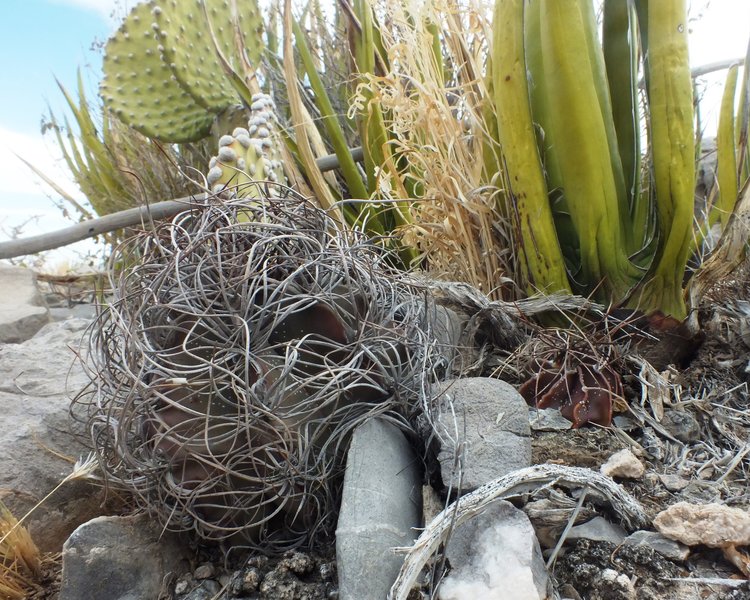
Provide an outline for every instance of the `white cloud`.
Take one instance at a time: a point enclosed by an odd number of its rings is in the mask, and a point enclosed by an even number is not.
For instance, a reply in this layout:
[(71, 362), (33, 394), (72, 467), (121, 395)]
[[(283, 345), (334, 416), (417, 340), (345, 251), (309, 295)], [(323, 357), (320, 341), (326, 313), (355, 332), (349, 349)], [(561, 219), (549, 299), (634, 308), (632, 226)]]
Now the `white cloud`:
[(0, 211), (8, 205), (13, 194), (29, 193), (42, 190), (51, 192), (42, 181), (19, 157), (23, 158), (58, 184), (67, 192), (76, 197), (81, 196), (62, 159), (62, 155), (53, 141), (48, 142), (38, 134), (33, 135), (15, 131), (0, 126)]
[[(46, 185), (16, 154), (26, 159), (80, 202), (86, 201), (73, 181), (54, 141), (46, 140), (39, 135), (32, 135), (14, 131), (0, 126), (0, 242), (19, 234), (24, 237), (46, 233), (70, 226), (73, 222), (70, 217), (66, 217), (53, 200), (60, 196)], [(46, 255), (46, 270), (53, 269), (58, 265), (79, 264), (84, 255), (101, 251), (102, 247), (90, 238), (74, 245), (51, 251)]]

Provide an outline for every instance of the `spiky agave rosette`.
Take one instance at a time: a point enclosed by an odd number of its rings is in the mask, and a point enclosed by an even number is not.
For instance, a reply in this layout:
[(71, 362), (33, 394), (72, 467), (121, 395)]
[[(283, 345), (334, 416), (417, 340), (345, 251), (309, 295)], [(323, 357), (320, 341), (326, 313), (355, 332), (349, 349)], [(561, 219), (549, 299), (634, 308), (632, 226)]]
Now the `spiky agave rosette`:
[(191, 530), (208, 539), (238, 538), (267, 552), (308, 544), (332, 533), (349, 433), (364, 419), (383, 415), (407, 431), (428, 397), (427, 388), (436, 371), (445, 365), (438, 345), (430, 338), (429, 307), (420, 294), (398, 282), (386, 265), (382, 253), (364, 239), (338, 230), (328, 216), (283, 186), (268, 195), (266, 182), (257, 185), (265, 201), (228, 201), (196, 207), (119, 247), (111, 263), (129, 265), (112, 275), (113, 301), (101, 314), (92, 331), (89, 361), (93, 384), (77, 401), (87, 411), (88, 429), (109, 483), (129, 490), (171, 530)]

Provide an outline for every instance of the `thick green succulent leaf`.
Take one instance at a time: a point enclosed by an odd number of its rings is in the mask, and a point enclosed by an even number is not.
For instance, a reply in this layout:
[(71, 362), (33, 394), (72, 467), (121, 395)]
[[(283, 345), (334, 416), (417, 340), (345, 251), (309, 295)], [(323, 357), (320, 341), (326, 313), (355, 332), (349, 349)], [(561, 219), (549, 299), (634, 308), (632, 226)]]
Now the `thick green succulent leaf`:
[(735, 125), (734, 107), (738, 75), (738, 65), (734, 65), (728, 70), (722, 101), (716, 140), (717, 144), (717, 172), (718, 194), (710, 220), (712, 224), (718, 219), (721, 223), (721, 228), (724, 229), (733, 210), (739, 194), (739, 187), (736, 154)]
[(568, 2), (546, 2), (541, 4), (540, 38), (547, 109), (540, 121), (545, 133), (553, 141), (547, 151), (559, 170), (560, 184), (580, 243), (581, 281), (595, 297), (605, 301), (624, 298), (639, 274), (629, 262), (625, 244), (626, 236), (624, 224), (628, 213), (622, 176), (601, 49), (596, 44), (593, 9), (588, 0), (572, 0)]
[(264, 27), (258, 4), (253, 0), (157, 0), (153, 20), (157, 26), (158, 38), (165, 62), (171, 65), (175, 76), (180, 83), (198, 102), (212, 112), (217, 112), (239, 101), (239, 96), (232, 83), (225, 75), (217, 50), (226, 58), (235, 73), (245, 72), (236, 35), (241, 31), (244, 55), (252, 65), (257, 65), (264, 49), (263, 32)]
[(648, 52), (646, 60), (647, 82), (656, 204), (659, 220), (659, 242), (652, 270), (639, 291), (631, 299), (631, 303), (647, 312), (660, 311), (679, 320), (686, 316), (687, 311), (683, 296), (682, 283), (689, 253), (693, 243), (693, 213), (695, 178), (695, 154), (693, 92), (688, 56), (688, 28), (686, 0), (660, 0), (648, 2)]
[(154, 1), (136, 5), (106, 46), (103, 67), (104, 78), (99, 91), (107, 107), (121, 120), (146, 136), (168, 142), (187, 142), (201, 139), (209, 133), (214, 115), (194, 100), (177, 81), (167, 63), (163, 62), (152, 25)]
[(499, 139), (506, 168), (507, 182), (507, 193), (517, 216), (522, 242), (526, 280), (530, 289), (551, 292), (570, 291), (565, 266), (552, 219), (542, 167), (537, 148), (527, 84), (526, 62), (524, 56), (524, 0), (512, 0), (507, 2), (497, 2), (495, 8), (492, 56), (492, 77)]
[(640, 144), (641, 126), (638, 102), (638, 37), (637, 12), (633, 0), (607, 0), (604, 5), (602, 46), (612, 105), (613, 122), (616, 132), (619, 157), (621, 161), (634, 235), (633, 239), (636, 244), (645, 240), (647, 236), (648, 206), (640, 192), (641, 170), (641, 151)]

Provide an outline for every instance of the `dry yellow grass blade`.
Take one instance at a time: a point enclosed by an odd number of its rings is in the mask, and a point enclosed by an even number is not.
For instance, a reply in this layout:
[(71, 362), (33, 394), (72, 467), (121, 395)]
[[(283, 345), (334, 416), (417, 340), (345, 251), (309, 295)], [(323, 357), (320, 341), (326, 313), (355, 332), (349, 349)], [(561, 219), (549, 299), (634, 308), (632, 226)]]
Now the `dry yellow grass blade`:
[[(284, 7), (284, 73), (287, 84), (287, 91), (289, 99), (289, 109), (291, 113), (296, 140), (302, 162), (318, 201), (322, 208), (333, 211), (336, 201), (330, 188), (320, 169), (316, 167), (313, 145), (308, 134), (311, 123), (310, 115), (305, 108), (298, 88), (296, 67), (294, 63), (291, 2), (286, 0)], [(339, 222), (343, 222), (341, 215), (337, 213), (335, 217)]]
[(15, 600), (25, 598), (28, 591), (33, 585), (33, 580), (40, 575), (40, 553), (27, 530), (19, 522), (5, 505), (0, 500), (0, 599)]

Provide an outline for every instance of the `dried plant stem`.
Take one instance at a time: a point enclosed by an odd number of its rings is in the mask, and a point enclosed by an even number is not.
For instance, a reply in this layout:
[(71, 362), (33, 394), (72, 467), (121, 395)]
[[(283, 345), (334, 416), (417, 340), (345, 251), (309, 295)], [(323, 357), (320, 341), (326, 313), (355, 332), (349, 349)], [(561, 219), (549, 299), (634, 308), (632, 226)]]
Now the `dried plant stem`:
[(486, 484), (473, 492), (462, 497), (447, 507), (430, 523), (407, 553), (405, 561), (388, 597), (389, 600), (405, 600), (431, 556), (439, 549), (452, 529), (480, 513), (493, 501), (534, 491), (543, 486), (559, 485), (565, 487), (588, 487), (590, 497), (601, 496), (614, 508), (624, 526), (630, 528), (646, 526), (650, 521), (641, 504), (611, 479), (591, 469), (558, 465), (542, 464), (515, 471)]

